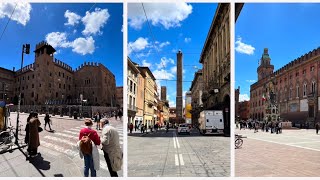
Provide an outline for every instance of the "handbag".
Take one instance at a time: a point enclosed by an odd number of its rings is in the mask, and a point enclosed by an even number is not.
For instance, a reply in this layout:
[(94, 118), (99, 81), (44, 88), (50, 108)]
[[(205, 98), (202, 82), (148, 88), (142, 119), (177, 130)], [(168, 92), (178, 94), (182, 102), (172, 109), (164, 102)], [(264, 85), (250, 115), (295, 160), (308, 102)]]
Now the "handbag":
[(43, 130), (43, 128), (39, 127), (38, 128), (38, 132), (42, 132)]

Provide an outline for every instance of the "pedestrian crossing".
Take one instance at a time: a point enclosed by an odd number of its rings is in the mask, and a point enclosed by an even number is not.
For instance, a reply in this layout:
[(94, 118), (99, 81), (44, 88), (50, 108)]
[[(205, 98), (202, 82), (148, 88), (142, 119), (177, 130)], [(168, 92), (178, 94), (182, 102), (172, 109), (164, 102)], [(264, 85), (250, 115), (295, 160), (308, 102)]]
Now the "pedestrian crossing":
[[(79, 139), (79, 133), (81, 129), (86, 126), (81, 126), (75, 127), (68, 129), (60, 131), (57, 131), (53, 133), (44, 135), (46, 136), (40, 137), (40, 147), (42, 147), (46, 148), (46, 152), (55, 156), (57, 156), (61, 154), (64, 154), (73, 159), (75, 158), (79, 158), (80, 160), (79, 151), (77, 147), (77, 143)], [(100, 156), (100, 169), (102, 169), (108, 171), (107, 165), (104, 158), (104, 154), (100, 147), (98, 147), (98, 151)], [(122, 123), (121, 125), (115, 126), (114, 126), (117, 130), (119, 134), (119, 138), (121, 149), (123, 149), (123, 128)], [(101, 136), (101, 131), (98, 131), (99, 136)]]

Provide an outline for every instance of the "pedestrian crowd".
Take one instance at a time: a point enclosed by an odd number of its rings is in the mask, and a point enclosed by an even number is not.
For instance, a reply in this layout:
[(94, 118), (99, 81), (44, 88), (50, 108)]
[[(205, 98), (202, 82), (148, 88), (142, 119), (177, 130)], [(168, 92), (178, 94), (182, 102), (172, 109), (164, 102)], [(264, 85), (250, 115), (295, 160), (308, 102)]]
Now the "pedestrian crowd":
[(250, 129), (248, 130), (254, 129), (254, 133), (259, 132), (259, 129), (264, 132), (269, 132), (269, 130), (271, 134), (275, 133), (277, 134), (281, 134), (282, 132), (282, 122), (280, 121), (272, 121), (268, 122), (264, 121), (265, 122), (260, 122), (256, 120), (247, 121), (241, 120), (243, 121), (237, 122), (236, 127), (236, 128), (243, 129)]
[[(79, 135), (79, 140), (75, 144), (79, 151), (79, 155), (81, 159), (84, 159), (84, 168), (83, 173), (85, 177), (91, 176), (92, 178), (97, 176), (97, 172), (100, 168), (100, 162), (99, 147), (103, 152), (103, 154), (108, 167), (109, 172), (111, 177), (118, 177), (117, 171), (121, 170), (123, 162), (123, 153), (120, 146), (119, 134), (116, 128), (112, 127), (107, 119), (102, 119), (102, 115), (98, 111), (93, 118), (96, 123), (96, 130), (102, 130), (100, 137), (98, 132), (92, 128), (93, 124), (92, 120), (88, 118), (85, 119), (84, 122), (85, 127), (80, 130)], [(38, 114), (32, 112), (27, 119), (27, 123), (25, 128), (26, 134), (24, 141), (27, 145), (27, 151), (28, 155), (27, 160), (30, 160), (35, 157), (39, 155), (38, 150), (39, 145), (40, 147), (40, 140), (39, 133), (44, 130), (41, 127), (41, 123), (38, 117)], [(47, 124), (49, 127), (49, 132), (54, 132), (51, 127), (52, 123), (51, 118), (47, 112), (44, 118), (44, 129), (46, 130)]]

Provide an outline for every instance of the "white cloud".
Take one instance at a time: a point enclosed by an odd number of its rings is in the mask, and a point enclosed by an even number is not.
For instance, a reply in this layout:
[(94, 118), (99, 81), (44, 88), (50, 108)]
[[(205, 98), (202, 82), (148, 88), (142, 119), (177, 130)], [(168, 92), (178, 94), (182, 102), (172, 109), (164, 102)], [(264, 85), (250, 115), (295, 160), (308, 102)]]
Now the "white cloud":
[(170, 43), (171, 42), (167, 41), (162, 43), (158, 46), (161, 48), (165, 47), (166, 46), (170, 45)]
[(46, 35), (46, 42), (53, 46), (55, 48), (59, 47), (66, 48), (71, 47), (73, 52), (75, 52), (82, 55), (91, 54), (93, 53), (95, 49), (94, 42), (95, 42), (93, 38), (91, 36), (86, 38), (81, 38), (83, 37), (78, 38), (73, 41), (67, 41), (67, 37), (66, 33), (57, 32), (53, 32)]
[[(25, 26), (30, 19), (30, 12), (32, 8), (31, 7), (30, 3), (22, 2), (1, 2), (0, 5), (0, 19), (7, 17), (10, 18), (10, 17), (12, 13), (11, 21), (12, 20), (17, 22)], [(14, 10), (14, 13), (12, 15), (13, 10)]]
[(173, 74), (176, 74), (177, 72), (177, 66), (174, 66), (170, 68), (170, 72)]
[(152, 65), (152, 63), (150, 63), (145, 60), (142, 61), (142, 66), (145, 67), (151, 67)]
[(130, 55), (132, 51), (139, 51), (143, 50), (149, 45), (148, 38), (139, 37), (135, 42), (129, 42), (128, 45), (128, 54)]
[[(192, 12), (192, 7), (191, 5), (184, 2), (178, 1), (180, 2), (170, 3), (145, 3), (143, 4), (149, 21), (151, 24), (155, 26), (160, 24), (161, 25), (166, 29), (168, 29), (172, 27), (177, 27), (181, 26), (181, 22), (187, 18)], [(128, 17), (129, 21), (128, 22), (129, 26), (137, 30), (141, 29), (143, 24), (146, 22), (146, 18), (143, 9), (142, 5), (139, 3), (132, 3), (128, 4)]]
[(236, 42), (235, 43), (236, 45), (235, 50), (240, 53), (244, 54), (251, 55), (254, 53), (255, 48), (253, 46), (246, 44), (242, 42), (241, 43), (242, 39), (241, 37), (238, 37)]
[(169, 107), (176, 107), (176, 103), (173, 101), (169, 101)]
[(66, 33), (56, 32), (52, 32), (48, 34), (47, 34), (45, 38), (47, 43), (48, 43), (55, 48), (60, 47), (61, 47), (65, 48), (70, 46), (70, 44), (67, 40), (67, 36)]
[(246, 82), (252, 83), (256, 82), (256, 80), (246, 80)]
[(153, 71), (153, 74), (156, 79), (163, 79), (170, 80), (174, 78), (175, 76), (171, 73), (164, 69), (159, 69), (161, 70), (157, 70)]
[(97, 34), (97, 33), (101, 34), (100, 28), (102, 28), (106, 23), (110, 16), (109, 12), (108, 14), (108, 9), (105, 9), (95, 8), (95, 11), (90, 13), (90, 12), (87, 11), (85, 16), (82, 19), (83, 24), (85, 25), (85, 29), (82, 32), (83, 34), (87, 36), (92, 34), (93, 35)]
[(91, 37), (83, 38), (79, 38), (75, 39), (72, 43), (72, 49), (73, 47), (72, 51), (77, 53), (80, 54), (84, 55), (87, 54), (92, 54), (94, 52), (95, 48), (94, 43), (95, 43), (94, 39), (90, 36)]
[(64, 23), (64, 25), (68, 25), (73, 26), (76, 24), (78, 24), (80, 19), (82, 18), (77, 14), (68, 10), (67, 10), (64, 15), (64, 17), (68, 19), (68, 22), (66, 23)]
[(250, 99), (248, 94), (239, 94), (239, 102), (251, 100)]
[(168, 63), (174, 64), (174, 60), (170, 58), (168, 60), (166, 57), (162, 57), (160, 63), (158, 64), (156, 63), (158, 69), (165, 68), (166, 68)]
[(187, 43), (191, 42), (191, 38), (186, 38), (185, 37), (184, 42)]

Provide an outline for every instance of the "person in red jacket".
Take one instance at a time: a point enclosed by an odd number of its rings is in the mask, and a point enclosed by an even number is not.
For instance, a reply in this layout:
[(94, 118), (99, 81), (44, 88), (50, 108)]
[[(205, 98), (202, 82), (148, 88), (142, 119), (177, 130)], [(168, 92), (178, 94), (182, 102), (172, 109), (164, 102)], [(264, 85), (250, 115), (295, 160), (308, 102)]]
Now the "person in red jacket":
[[(101, 143), (100, 137), (96, 131), (92, 129), (93, 122), (89, 119), (85, 119), (85, 127), (80, 130), (79, 136), (79, 140), (81, 140), (83, 136), (88, 136), (96, 146), (99, 146)], [(87, 177), (89, 176), (89, 168), (91, 172), (91, 177), (96, 177), (96, 171), (94, 167), (93, 157), (92, 154), (88, 154), (84, 155), (84, 176)]]

